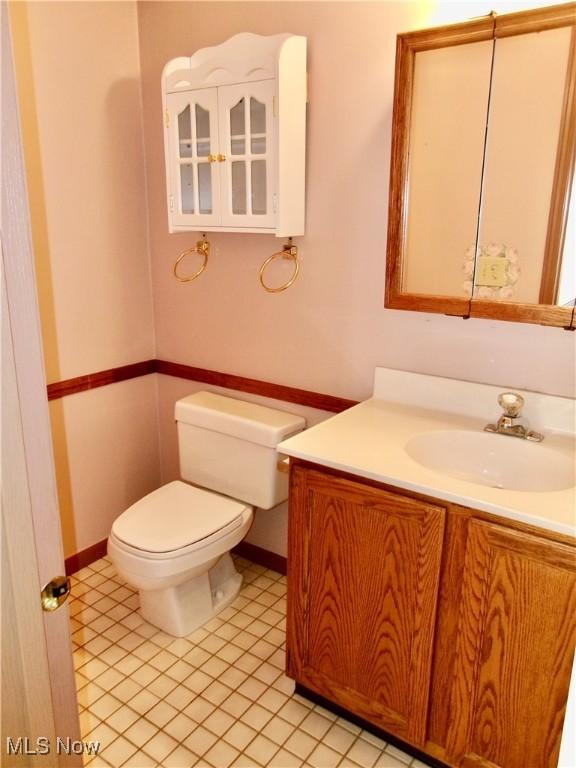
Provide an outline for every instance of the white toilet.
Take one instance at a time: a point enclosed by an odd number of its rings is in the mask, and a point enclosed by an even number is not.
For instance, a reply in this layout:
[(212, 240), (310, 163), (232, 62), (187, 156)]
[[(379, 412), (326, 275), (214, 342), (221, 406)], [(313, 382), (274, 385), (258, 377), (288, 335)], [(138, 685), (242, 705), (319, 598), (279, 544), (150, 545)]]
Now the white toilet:
[(178, 401), (175, 408), (178, 436), (181, 477), (194, 485), (174, 481), (152, 492), (129, 508), (115, 520), (108, 542), (108, 553), (119, 574), (130, 585), (138, 589), (142, 616), (148, 621), (168, 633), (179, 637), (189, 634), (227, 606), (237, 595), (243, 578), (235, 569), (229, 551), (246, 536), (253, 518), (253, 506), (268, 509), (285, 500), (288, 494), (287, 475), (278, 471), (277, 443), (305, 428), (305, 419), (292, 414), (207, 392), (199, 392)]

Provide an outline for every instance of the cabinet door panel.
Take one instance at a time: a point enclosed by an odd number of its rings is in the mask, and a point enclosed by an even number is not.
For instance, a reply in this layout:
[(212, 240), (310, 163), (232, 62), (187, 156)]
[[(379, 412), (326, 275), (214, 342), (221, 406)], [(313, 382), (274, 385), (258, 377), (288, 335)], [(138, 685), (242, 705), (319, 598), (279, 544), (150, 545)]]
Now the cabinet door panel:
[(451, 705), (452, 723), (448, 738), (448, 754), (455, 763), (465, 766), (516, 768), (551, 768), (557, 764), (576, 635), (576, 558), (571, 547), (487, 523), (472, 520), (469, 530), (457, 646), (456, 673)]
[(217, 105), (217, 90), (213, 88), (167, 95), (167, 103), (170, 138), (169, 146), (171, 155), (170, 165), (169, 191), (173, 225), (215, 225), (220, 223), (220, 201), (218, 163), (212, 162), (212, 157), (218, 152)]
[(270, 80), (222, 87), (218, 89), (220, 151), (226, 159), (221, 163), (222, 184), (221, 191), (222, 225), (230, 227), (269, 228), (275, 226), (275, 181), (273, 170), (275, 165), (276, 121), (273, 114), (275, 82)]
[(439, 576), (445, 510), (315, 471), (295, 469), (291, 493), (289, 567), (289, 671), (302, 683), (390, 731), (420, 744), (424, 739), (429, 684), (433, 631)]

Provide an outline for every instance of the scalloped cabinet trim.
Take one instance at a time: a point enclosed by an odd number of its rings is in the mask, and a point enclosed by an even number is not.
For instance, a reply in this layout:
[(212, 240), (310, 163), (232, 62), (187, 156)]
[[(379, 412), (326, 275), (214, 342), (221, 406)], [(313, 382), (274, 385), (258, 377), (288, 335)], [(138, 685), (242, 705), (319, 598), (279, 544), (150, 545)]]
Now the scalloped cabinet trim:
[(201, 49), (191, 56), (171, 59), (162, 72), (162, 86), (169, 231), (215, 231), (267, 233), (280, 237), (304, 235), (305, 199), (306, 62), (306, 37), (287, 34), (270, 36), (242, 33), (217, 46)]

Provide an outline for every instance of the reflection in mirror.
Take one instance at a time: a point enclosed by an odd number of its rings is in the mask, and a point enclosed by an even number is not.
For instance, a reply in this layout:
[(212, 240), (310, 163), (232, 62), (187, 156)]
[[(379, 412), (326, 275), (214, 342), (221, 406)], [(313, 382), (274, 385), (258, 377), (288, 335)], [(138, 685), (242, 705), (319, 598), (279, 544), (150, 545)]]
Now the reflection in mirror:
[(386, 307), (565, 326), (570, 325), (575, 295), (576, 249), (574, 245), (574, 225), (566, 225), (576, 150), (576, 3), (567, 4), (490, 17), (398, 36), (393, 123), (386, 282)]
[(409, 198), (402, 289), (407, 293), (470, 296), (471, 284), (464, 286), (463, 266), (466, 254), (476, 241), (482, 179), (482, 164), (488, 103), (493, 44), (491, 40), (481, 42), (417, 52), (415, 56), (410, 129), (410, 149), (408, 179)]
[[(474, 277), (474, 296), (483, 300), (572, 305), (573, 295), (563, 302), (558, 294), (557, 274), (561, 269), (553, 268), (554, 275), (547, 291), (544, 286), (548, 266), (560, 266), (559, 253), (547, 253), (548, 225), (555, 177), (556, 159), (561, 135), (566, 78), (571, 42), (570, 26), (535, 33), (499, 38), (495, 42), (483, 185), (481, 216)], [(576, 260), (576, 252), (572, 251), (570, 261)]]

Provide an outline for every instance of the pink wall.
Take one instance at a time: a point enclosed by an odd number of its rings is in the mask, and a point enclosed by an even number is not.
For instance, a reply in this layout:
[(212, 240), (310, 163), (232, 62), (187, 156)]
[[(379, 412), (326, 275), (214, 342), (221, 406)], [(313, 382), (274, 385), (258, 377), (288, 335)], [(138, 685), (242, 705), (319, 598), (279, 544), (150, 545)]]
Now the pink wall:
[[(190, 3), (150, 2), (138, 4), (150, 233), (157, 353), (159, 358), (357, 399), (370, 396), (375, 365), (572, 395), (574, 386), (574, 335), (559, 329), (386, 310), (383, 305), (391, 121), (396, 33), (433, 23), (422, 11), (434, 4), (391, 2)], [(268, 295), (259, 287), (258, 270), (264, 259), (280, 247), (274, 236), (209, 234), (214, 250), (206, 273), (193, 284), (178, 284), (172, 276), (172, 265), (179, 252), (196, 241), (197, 233), (168, 235), (167, 225), (160, 83), (161, 70), (168, 60), (220, 42), (243, 30), (269, 35), (287, 31), (308, 36), (309, 50), (308, 162), (307, 169), (307, 235), (296, 240), (303, 257), (302, 273), (296, 284), (284, 294)], [(178, 455), (173, 413), (175, 399), (206, 386), (160, 375), (158, 389), (162, 482), (178, 477)], [(284, 555), (286, 551), (286, 504), (271, 511), (258, 511), (247, 540)], [(311, 425), (329, 415), (287, 403), (267, 403), (305, 416)], [(222, 390), (222, 394), (267, 402), (241, 393)], [(464, 3), (460, 19), (468, 17)]]
[[(574, 389), (575, 335), (561, 330), (528, 325), (385, 310), (383, 300), (395, 35), (400, 32), (432, 23), (425, 11), (435, 4), (395, 2), (261, 2), (203, 3), (147, 2), (138, 5), (151, 250), (158, 357), (357, 399), (370, 395), (373, 369), (377, 365), (572, 396)], [(309, 84), (307, 194), (307, 236), (296, 239), (304, 261), (299, 281), (284, 294), (268, 295), (258, 286), (258, 266), (280, 245), (273, 236), (222, 234), (209, 236), (215, 248), (206, 274), (192, 284), (178, 284), (172, 276), (172, 264), (181, 250), (196, 241), (196, 233), (168, 235), (167, 227), (161, 108), (160, 73), (167, 60), (222, 41), (236, 33), (247, 30), (263, 34), (290, 32), (307, 35), (309, 47)], [(468, 18), (467, 4), (462, 2), (460, 19)]]
[[(54, 381), (155, 357), (358, 399), (369, 396), (374, 366), (379, 365), (571, 395), (574, 383), (574, 335), (556, 329), (384, 310), (383, 293), (395, 34), (428, 24), (433, 3), (377, 2), (121, 2), (41, 2), (11, 4), (48, 380)], [(289, 31), (309, 37), (309, 80), (307, 235), (298, 239), (303, 261), (301, 278), (286, 294), (268, 295), (258, 286), (258, 266), (280, 245), (272, 236), (212, 235), (213, 252), (207, 273), (194, 284), (180, 285), (171, 275), (176, 254), (197, 239), (197, 234), (167, 235), (159, 73), (166, 61), (248, 30), (264, 34)], [(196, 384), (158, 375), (56, 400), (51, 407), (66, 555), (104, 539), (114, 518), (133, 501), (178, 473), (173, 408), (175, 399), (200, 387)], [(258, 516), (250, 540), (283, 553), (285, 509)], [(275, 405), (307, 416), (311, 424), (327, 415), (284, 403)], [(472, 15), (464, 2), (460, 18)]]
[(50, 403), (50, 410), (65, 553), (66, 557), (89, 547), (107, 538), (114, 520), (129, 506), (160, 485), (158, 433), (157, 424), (157, 376), (152, 375), (76, 394)]
[[(38, 2), (12, 4), (11, 12), (20, 99), (21, 121), (26, 164), (47, 377), (52, 382), (154, 357), (154, 335), (146, 219), (147, 211), (141, 117), (140, 76), (136, 6), (135, 2)], [(138, 498), (159, 484), (158, 442), (155, 377), (151, 376), (71, 396), (51, 403), (52, 428), (65, 552), (66, 557), (105, 538), (115, 517)]]
[(140, 76), (136, 7), (135, 2), (34, 2), (14, 4), (13, 12), (24, 138), (31, 200), (48, 380), (55, 381), (149, 358), (154, 352), (152, 304), (146, 225), (147, 212), (141, 115)]

